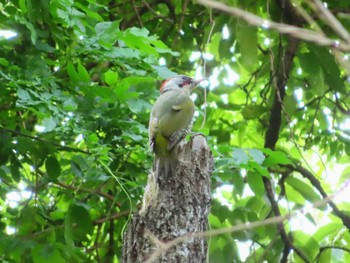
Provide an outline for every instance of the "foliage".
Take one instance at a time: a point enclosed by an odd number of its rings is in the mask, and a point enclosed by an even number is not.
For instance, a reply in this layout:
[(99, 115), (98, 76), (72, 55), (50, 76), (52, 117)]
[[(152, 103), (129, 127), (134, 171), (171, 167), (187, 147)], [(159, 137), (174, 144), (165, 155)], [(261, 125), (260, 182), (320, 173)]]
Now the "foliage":
[[(270, 121), (278, 77), (287, 56), (286, 49), (292, 38), (262, 28), (258, 28), (231, 16), (189, 1), (124, 1), (56, 0), (52, 1), (18, 0), (0, 3), (0, 28), (15, 31), (17, 35), (11, 38), (0, 38), (0, 207), (0, 259), (7, 262), (118, 262), (122, 244), (122, 234), (130, 214), (139, 205), (153, 157), (148, 148), (147, 127), (151, 106), (158, 94), (159, 81), (176, 73), (199, 76), (205, 70), (210, 81), (204, 109), (204, 91), (198, 88), (196, 99), (197, 111), (194, 130), (206, 133), (216, 160), (212, 186), (214, 199), (209, 220), (212, 229), (263, 220), (276, 214), (266, 188), (266, 180), (271, 181), (282, 216), (318, 202), (328, 194), (336, 193), (348, 179), (350, 147), (349, 112), (349, 85), (347, 73), (334, 55), (349, 56), (305, 41), (299, 43), (290, 71), (280, 75), (286, 82), (281, 126)], [(334, 208), (324, 204), (291, 218), (284, 226), (294, 249), (288, 256), (295, 262), (305, 262), (295, 251), (299, 249), (308, 261), (327, 262), (348, 262), (350, 241), (349, 229)], [(251, 262), (279, 262), (287, 243), (273, 224), (211, 238), (210, 246), (210, 262), (246, 261)], [(229, 1), (232, 5), (274, 21), (286, 21), (278, 1), (237, 1)], [(349, 32), (350, 27), (347, 1), (328, 2), (328, 7), (340, 20)], [(277, 145), (266, 148), (266, 131), (273, 126), (279, 130)], [(349, 203), (336, 197), (335, 206), (343, 214), (349, 217)], [(337, 34), (315, 16), (315, 21), (328, 37), (338, 39)], [(312, 14), (312, 8), (302, 3), (305, 12)], [(205, 127), (200, 129), (205, 115)]]

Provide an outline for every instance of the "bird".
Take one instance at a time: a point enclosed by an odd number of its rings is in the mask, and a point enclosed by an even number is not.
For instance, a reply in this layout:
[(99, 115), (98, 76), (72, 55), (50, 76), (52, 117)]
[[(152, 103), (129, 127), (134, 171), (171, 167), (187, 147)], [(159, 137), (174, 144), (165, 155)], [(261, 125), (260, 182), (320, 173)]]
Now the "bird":
[(158, 175), (161, 174), (166, 178), (176, 166), (177, 162), (177, 157), (173, 150), (178, 143), (184, 139), (191, 130), (193, 122), (193, 117), (195, 109), (195, 105), (190, 96), (192, 92), (203, 79), (196, 80), (190, 77), (183, 75), (177, 75), (164, 81), (160, 88), (160, 95), (154, 104), (151, 113), (149, 123), (149, 142), (151, 150), (154, 152), (155, 156), (154, 169), (158, 171)]

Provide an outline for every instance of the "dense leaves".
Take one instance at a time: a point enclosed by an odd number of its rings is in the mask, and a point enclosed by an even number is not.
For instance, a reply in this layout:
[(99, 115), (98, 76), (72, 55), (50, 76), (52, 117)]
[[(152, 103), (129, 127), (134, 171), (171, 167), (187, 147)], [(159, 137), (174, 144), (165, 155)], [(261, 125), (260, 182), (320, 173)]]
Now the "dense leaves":
[[(178, 73), (194, 76), (206, 75), (209, 79), (206, 97), (202, 88), (197, 89), (195, 100), (197, 111), (193, 130), (205, 133), (216, 160), (212, 186), (214, 199), (209, 220), (213, 229), (260, 221), (276, 215), (276, 207), (271, 200), (271, 193), (282, 215), (293, 213), (292, 218), (283, 224), (292, 246), (287, 255), (292, 262), (350, 262), (350, 243), (349, 226), (343, 218), (349, 217), (349, 200), (340, 195), (334, 199), (333, 207), (319, 201), (338, 192), (349, 179), (350, 129), (348, 55), (330, 47), (300, 41), (292, 57), (285, 51), (293, 39), (262, 27), (256, 27), (234, 17), (189, 1), (122, 1), (58, 0), (52, 1), (19, 0), (0, 3), (0, 28), (17, 34), (11, 37), (0, 37), (0, 259), (6, 262), (119, 262), (123, 232), (129, 216), (139, 205), (153, 158), (148, 146), (147, 127), (151, 105), (159, 94), (157, 90), (161, 80)], [(209, 250), (210, 262), (277, 262), (284, 256), (287, 242), (276, 225), (262, 225), (258, 227), (211, 237)], [(229, 1), (231, 5), (270, 20), (293, 23), (293, 17), (276, 1)], [(328, 8), (349, 32), (350, 28), (347, 1), (328, 2)], [(301, 0), (300, 6), (330, 39), (340, 38)], [(271, 110), (276, 102), (276, 89), (282, 88), (285, 92), (281, 109), (282, 124), (271, 122)], [(278, 140), (274, 150), (265, 148), (267, 129), (277, 126)], [(290, 71), (283, 71), (289, 57), (292, 61)], [(267, 187), (267, 181), (272, 183), (272, 193)], [(305, 22), (301, 26), (314, 29)], [(316, 204), (318, 208), (310, 208), (310, 204)]]

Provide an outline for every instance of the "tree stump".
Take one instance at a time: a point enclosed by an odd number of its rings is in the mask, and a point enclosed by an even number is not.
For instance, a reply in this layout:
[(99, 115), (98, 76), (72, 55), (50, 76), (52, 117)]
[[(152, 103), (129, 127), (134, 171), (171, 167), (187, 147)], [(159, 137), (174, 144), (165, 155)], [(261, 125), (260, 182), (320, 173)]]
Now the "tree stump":
[[(208, 226), (208, 216), (210, 212), (211, 202), (211, 180), (210, 178), (214, 161), (210, 150), (204, 137), (196, 135), (194, 135), (189, 142), (183, 141), (173, 149), (178, 152), (179, 160), (175, 170), (166, 178), (159, 177), (154, 172), (149, 175), (148, 181), (144, 195), (142, 208), (135, 214), (129, 223), (128, 228), (124, 235), (124, 241), (122, 255), (123, 263), (145, 262), (157, 249), (161, 249), (161, 242), (165, 243), (188, 233), (194, 233), (206, 231)], [(154, 262), (206, 262), (207, 258), (207, 245), (206, 240), (198, 238), (196, 239), (191, 238), (163, 252)]]

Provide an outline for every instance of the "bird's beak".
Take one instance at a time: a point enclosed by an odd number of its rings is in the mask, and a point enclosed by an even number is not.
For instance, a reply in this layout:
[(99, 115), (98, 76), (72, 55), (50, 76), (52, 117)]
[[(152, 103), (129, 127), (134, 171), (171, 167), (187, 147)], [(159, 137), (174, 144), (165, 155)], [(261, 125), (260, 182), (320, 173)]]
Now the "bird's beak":
[(208, 80), (204, 78), (203, 79), (193, 80), (192, 86), (192, 90), (193, 90), (203, 81)]
[(194, 80), (194, 82), (195, 86), (199, 85), (201, 82), (207, 80), (206, 78), (202, 78), (204, 79)]

